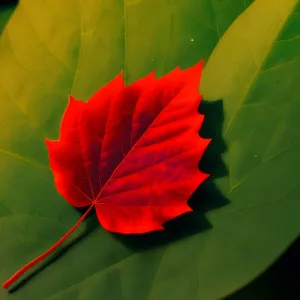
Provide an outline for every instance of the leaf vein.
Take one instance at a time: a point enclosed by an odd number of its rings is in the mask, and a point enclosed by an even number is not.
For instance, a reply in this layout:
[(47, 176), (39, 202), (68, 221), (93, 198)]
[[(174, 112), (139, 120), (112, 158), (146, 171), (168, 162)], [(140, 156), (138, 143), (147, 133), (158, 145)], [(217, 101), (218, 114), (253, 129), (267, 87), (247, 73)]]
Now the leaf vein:
[(21, 1), (19, 6), (21, 7), (28, 22), (31, 26), (33, 30), (33, 31), (36, 35), (38, 37), (38, 41), (43, 45), (44, 45), (48, 52), (59, 62), (66, 68), (70, 70), (71, 70), (71, 67), (67, 65), (65, 61), (64, 61), (56, 55), (54, 51), (50, 49), (46, 42), (43, 40), (39, 33), (34, 24), (31, 20), (25, 8), (25, 5), (21, 3), (24, 3), (22, 2)]
[(5, 149), (0, 149), (0, 152), (7, 155), (25, 162), (35, 166), (41, 169), (48, 171), (50, 171), (50, 169), (49, 167), (39, 163), (39, 162), (33, 160), (27, 157), (20, 155), (22, 154), (15, 153), (11, 151), (3, 150)]

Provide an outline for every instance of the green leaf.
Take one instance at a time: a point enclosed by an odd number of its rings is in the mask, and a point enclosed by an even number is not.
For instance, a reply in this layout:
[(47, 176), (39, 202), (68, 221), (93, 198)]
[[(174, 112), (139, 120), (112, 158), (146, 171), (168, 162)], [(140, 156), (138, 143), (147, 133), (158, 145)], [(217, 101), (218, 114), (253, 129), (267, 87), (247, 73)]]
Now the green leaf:
[[(296, 0), (258, 0), (238, 18), (225, 34), (212, 54), (203, 75), (201, 90), (207, 100), (223, 99), (224, 107), (224, 125), (222, 133), (228, 149), (223, 158), (228, 169), (228, 176), (214, 181), (230, 203), (209, 216), (214, 225), (221, 222), (224, 231), (230, 228), (223, 223), (222, 219), (229, 218), (232, 225), (228, 233), (225, 249), (231, 238), (231, 252), (237, 256), (226, 268), (243, 268), (242, 276), (250, 278), (258, 274), (275, 260), (300, 233), (300, 203), (299, 199), (300, 187), (300, 138), (299, 131), (300, 121), (299, 117), (300, 109), (300, 3)], [(223, 269), (219, 272), (226, 270), (223, 259)], [(237, 283), (242, 281), (238, 278)]]
[[(231, 34), (235, 30), (250, 39), (261, 38), (252, 45), (260, 49), (254, 52), (256, 66), (263, 65), (265, 69), (297, 55), (297, 39), (292, 39), (293, 46), (277, 48), (272, 44), (287, 20), (297, 20), (297, 13), (292, 15), (292, 10), (297, 1), (285, 0), (255, 1), (248, 11), (237, 20), (222, 39), (207, 67), (204, 80), (205, 95), (209, 96), (208, 89), (216, 90), (212, 97), (224, 98), (225, 122), (230, 129), (225, 135), (229, 150), (224, 158), (231, 176), (214, 180), (218, 187), (231, 203), (206, 214), (213, 228), (176, 239), (178, 233), (146, 238), (119, 237), (106, 232), (91, 218), (80, 228), (48, 266), (30, 278), (31, 279), (11, 296), (1, 289), (0, 298), (61, 300), (68, 299), (156, 299), (217, 299), (242, 286), (263, 270), (288, 246), (299, 230), (299, 205), (297, 200), (299, 163), (297, 141), (297, 87), (297, 60), (269, 73), (259, 74), (253, 82), (248, 79), (253, 67), (251, 45), (234, 52), (242, 42), (241, 35)], [(0, 42), (0, 120), (2, 124), (0, 131), (0, 165), (2, 173), (0, 188), (0, 277), (3, 281), (21, 266), (48, 248), (78, 220), (80, 214), (57, 194), (49, 168), (44, 138), (57, 138), (59, 123), (70, 93), (83, 101), (123, 69), (128, 84), (154, 69), (161, 76), (177, 65), (187, 67), (210, 55), (219, 39), (231, 23), (248, 5), (250, 1), (174, 0), (129, 0), (125, 3), (119, 0), (87, 1), (46, 1), (22, 0), (2, 34)], [(225, 61), (232, 51), (239, 60), (224, 71)], [(247, 98), (230, 84), (230, 78), (245, 91), (247, 83), (251, 86)], [(292, 23), (286, 38), (294, 37), (299, 29), (296, 23)], [(222, 54), (225, 60), (218, 60), (218, 51), (225, 43), (232, 45), (230, 49), (225, 48)], [(235, 104), (239, 101), (250, 106), (243, 111)], [(208, 185), (205, 190), (211, 200), (214, 189)], [(214, 74), (222, 74), (221, 78), (210, 79)], [(209, 73), (210, 64), (215, 67), (213, 74)], [(230, 127), (228, 119), (236, 116)], [(197, 201), (204, 201), (204, 193)], [(262, 158), (269, 160), (260, 165)], [(239, 94), (234, 101), (229, 98)], [(224, 86), (221, 94), (216, 92)], [(270, 145), (265, 154), (266, 144)], [(249, 59), (250, 66), (244, 64)], [(233, 79), (233, 71), (238, 73)]]

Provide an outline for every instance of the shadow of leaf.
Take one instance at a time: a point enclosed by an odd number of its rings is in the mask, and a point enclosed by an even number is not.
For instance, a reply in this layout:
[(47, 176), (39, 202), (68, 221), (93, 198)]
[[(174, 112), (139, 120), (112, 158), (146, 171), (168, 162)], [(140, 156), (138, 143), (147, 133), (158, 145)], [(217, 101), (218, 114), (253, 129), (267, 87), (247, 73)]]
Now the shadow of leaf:
[(204, 100), (200, 107), (200, 113), (205, 114), (205, 119), (199, 134), (204, 138), (212, 138), (212, 140), (199, 163), (199, 169), (211, 176), (202, 184), (198, 188), (192, 196), (189, 201), (190, 206), (195, 210), (201, 211), (203, 214), (211, 210), (227, 205), (229, 202), (220, 192), (214, 183), (214, 179), (224, 177), (228, 175), (228, 170), (221, 156), (228, 150), (222, 135), (222, 130), (224, 119), (223, 100), (218, 100), (213, 102), (209, 102)]

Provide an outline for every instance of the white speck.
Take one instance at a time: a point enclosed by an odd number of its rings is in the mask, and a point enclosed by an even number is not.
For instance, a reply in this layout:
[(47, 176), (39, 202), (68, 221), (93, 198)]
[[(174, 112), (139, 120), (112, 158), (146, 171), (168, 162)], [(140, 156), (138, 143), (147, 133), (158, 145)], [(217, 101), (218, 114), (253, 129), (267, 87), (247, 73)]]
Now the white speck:
[(151, 61), (155, 60), (153, 59), (152, 57)]
[(256, 158), (259, 156), (256, 154), (253, 156)]
[(192, 42), (195, 40), (192, 38), (189, 40)]

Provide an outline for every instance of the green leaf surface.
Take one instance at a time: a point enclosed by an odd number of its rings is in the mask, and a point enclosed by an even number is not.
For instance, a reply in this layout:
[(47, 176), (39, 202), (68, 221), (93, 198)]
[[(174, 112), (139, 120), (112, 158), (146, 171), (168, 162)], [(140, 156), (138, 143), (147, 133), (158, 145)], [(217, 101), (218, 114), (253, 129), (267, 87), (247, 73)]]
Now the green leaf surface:
[[(244, 274), (258, 274), (263, 267), (271, 263), (300, 234), (300, 180), (300, 137), (299, 133), (300, 123), (299, 115), (300, 109), (300, 5), (298, 0), (258, 0), (238, 18), (225, 34), (212, 54), (203, 75), (201, 91), (207, 101), (223, 98), (224, 108), (224, 125), (222, 134), (229, 149), (223, 157), (228, 170), (228, 176), (216, 180), (216, 185), (229, 200), (230, 204), (218, 210), (218, 214), (212, 213), (210, 217), (218, 223), (223, 216), (241, 215), (230, 234), (238, 234), (231, 250), (240, 256), (242, 252), (240, 246), (244, 247), (244, 261), (239, 261)], [(230, 268), (235, 268), (237, 264), (232, 264)]]
[[(296, 0), (267, 1), (261, 0), (254, 3), (227, 31), (211, 57), (204, 75), (203, 86), (205, 96), (212, 99), (223, 98), (225, 111), (224, 134), (228, 149), (224, 159), (229, 170), (229, 176), (214, 180), (219, 189), (229, 200), (228, 205), (209, 211), (206, 215), (213, 228), (195, 234), (185, 235), (179, 239), (162, 236), (160, 244), (149, 247), (149, 239), (122, 238), (104, 231), (92, 217), (79, 229), (47, 267), (33, 276), (20, 288), (10, 295), (1, 288), (0, 299), (46, 299), (50, 300), (85, 299), (141, 300), (146, 299), (217, 299), (242, 286), (263, 270), (288, 246), (299, 230), (298, 174), (299, 168), (297, 133), (299, 106), (297, 100), (297, 88), (291, 88), (298, 78), (297, 51), (297, 25)], [(0, 279), (4, 281), (21, 266), (48, 248), (78, 220), (81, 214), (57, 194), (49, 168), (44, 138), (57, 138), (60, 120), (70, 92), (75, 98), (85, 100), (123, 69), (128, 84), (155, 69), (159, 77), (176, 66), (188, 67), (203, 58), (207, 59), (228, 27), (252, 1), (182, 0), (126, 0), (48, 1), (23, 0), (18, 6), (1, 36), (0, 43), (0, 165), (2, 175), (0, 185)], [(292, 39), (277, 46), (275, 41), (284, 25), (290, 23), (290, 28), (279, 39)], [(283, 68), (261, 72), (262, 65), (266, 69), (281, 63)], [(251, 42), (246, 48), (242, 37)], [(285, 63), (284, 59), (293, 59), (293, 64)], [(246, 104), (251, 104), (248, 108), (240, 109)], [(215, 191), (207, 188), (208, 195)], [(230, 63), (229, 57), (238, 59)]]

